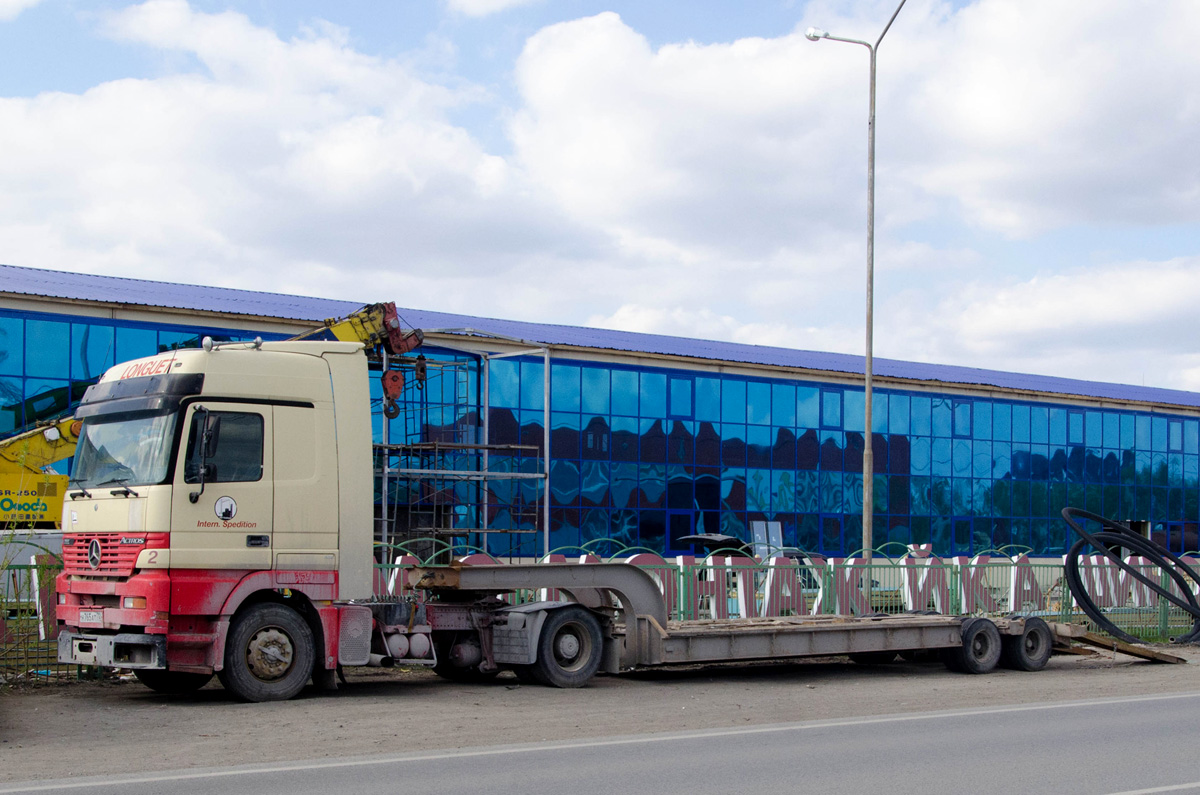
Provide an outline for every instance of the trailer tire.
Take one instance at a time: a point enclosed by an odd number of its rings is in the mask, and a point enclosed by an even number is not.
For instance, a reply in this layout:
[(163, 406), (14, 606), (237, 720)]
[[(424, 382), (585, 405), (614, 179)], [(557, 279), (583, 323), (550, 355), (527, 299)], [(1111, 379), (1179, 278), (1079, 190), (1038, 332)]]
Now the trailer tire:
[(582, 687), (594, 676), (600, 665), (603, 643), (600, 625), (596, 616), (583, 607), (571, 606), (550, 612), (542, 628), (538, 643), (538, 653), (534, 667), (537, 678), (546, 685), (562, 688)]
[(962, 645), (946, 649), (943, 653), (943, 661), (948, 669), (962, 673), (977, 674), (989, 673), (999, 662), (1001, 650), (1001, 639), (995, 624), (986, 618), (968, 618), (962, 625)]
[(174, 695), (190, 693), (203, 688), (213, 677), (212, 673), (199, 673), (152, 669), (135, 669), (134, 674), (141, 683), (153, 691), (163, 694)]
[(1000, 665), (1010, 669), (1033, 672), (1042, 670), (1047, 664), (1051, 656), (1054, 639), (1051, 630), (1044, 620), (1038, 617), (1025, 618), (1023, 632), (1019, 635), (1007, 635), (1002, 638)]
[(286, 605), (261, 603), (250, 607), (235, 618), (226, 642), (224, 668), (218, 675), (224, 687), (241, 700), (252, 702), (287, 700), (299, 693), (311, 676), (315, 659), (313, 633), (304, 618)]

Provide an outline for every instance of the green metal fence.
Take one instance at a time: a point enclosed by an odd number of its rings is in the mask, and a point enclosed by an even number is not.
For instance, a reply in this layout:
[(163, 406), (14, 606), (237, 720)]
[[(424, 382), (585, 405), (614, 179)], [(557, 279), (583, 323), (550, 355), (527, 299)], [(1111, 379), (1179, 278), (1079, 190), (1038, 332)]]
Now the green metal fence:
[(11, 562), (0, 566), (0, 676), (7, 685), (36, 683), (77, 675), (77, 667), (58, 664), (57, 657), (54, 580), (61, 568), (56, 558), (39, 563), (20, 564)]

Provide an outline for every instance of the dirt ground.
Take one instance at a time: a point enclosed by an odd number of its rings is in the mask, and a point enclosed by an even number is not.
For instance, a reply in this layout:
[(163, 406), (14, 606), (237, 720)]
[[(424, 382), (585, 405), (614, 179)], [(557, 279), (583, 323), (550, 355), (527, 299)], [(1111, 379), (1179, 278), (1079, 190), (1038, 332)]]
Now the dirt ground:
[(0, 781), (9, 781), (391, 753), (544, 740), (688, 730), (1023, 703), (1193, 691), (1200, 689), (1200, 648), (1170, 649), (1193, 662), (1188, 665), (1153, 664), (1106, 652), (1091, 657), (1055, 656), (1043, 672), (1026, 673), (1001, 670), (982, 676), (954, 674), (935, 663), (863, 667), (835, 658), (792, 664), (697, 668), (598, 678), (586, 689), (562, 690), (520, 685), (509, 673), (484, 685), (453, 684), (424, 671), (358, 670), (337, 693), (320, 693), (310, 688), (291, 702), (246, 705), (231, 701), (216, 682), (185, 698), (157, 695), (134, 681), (85, 682), (0, 691)]

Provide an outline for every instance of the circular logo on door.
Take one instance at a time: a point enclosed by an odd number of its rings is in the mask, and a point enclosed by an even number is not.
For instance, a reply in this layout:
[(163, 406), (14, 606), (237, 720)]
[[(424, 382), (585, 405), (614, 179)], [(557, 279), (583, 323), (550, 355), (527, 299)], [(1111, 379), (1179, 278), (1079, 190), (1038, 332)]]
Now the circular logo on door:
[(216, 515), (219, 519), (226, 520), (232, 519), (236, 515), (237, 507), (235, 500), (227, 496), (223, 496), (218, 499), (215, 504), (214, 509)]

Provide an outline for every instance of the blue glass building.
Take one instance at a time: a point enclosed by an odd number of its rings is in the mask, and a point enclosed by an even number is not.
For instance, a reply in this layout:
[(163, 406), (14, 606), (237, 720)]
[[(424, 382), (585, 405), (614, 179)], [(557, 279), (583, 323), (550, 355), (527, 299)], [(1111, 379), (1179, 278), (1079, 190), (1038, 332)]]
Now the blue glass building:
[[(753, 522), (778, 522), (784, 545), (830, 556), (850, 555), (861, 547), (862, 454), (865, 443), (861, 357), (519, 322), (401, 308), (403, 321), (426, 331), (427, 382), (409, 378), (403, 415), (387, 425), (377, 415), (377, 436), (388, 441), (425, 442), (448, 439), (537, 448), (534, 458), (499, 450), (488, 455), (490, 472), (546, 471), (549, 481), (492, 479), (474, 496), (459, 494), (456, 520), (464, 527), (536, 532), (462, 537), (463, 542), (486, 543), (493, 551), (532, 555), (612, 538), (615, 549), (638, 546), (663, 554), (691, 551), (676, 539), (699, 531), (747, 538)], [(876, 392), (870, 441), (875, 452), (875, 544), (886, 555), (910, 543), (931, 543), (939, 555), (971, 554), (1018, 545), (1037, 555), (1061, 555), (1069, 541), (1060, 508), (1075, 505), (1116, 519), (1147, 521), (1156, 538), (1178, 553), (1196, 549), (1200, 506), (1200, 396), (1194, 393), (876, 359)], [(109, 365), (213, 336), (226, 339), (283, 338), (359, 308), (348, 302), (0, 266), (0, 436), (62, 411)], [(417, 498), (401, 485), (381, 497), (393, 505)]]

